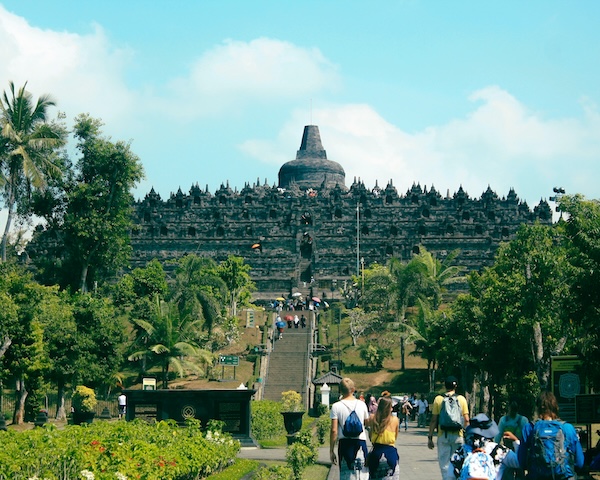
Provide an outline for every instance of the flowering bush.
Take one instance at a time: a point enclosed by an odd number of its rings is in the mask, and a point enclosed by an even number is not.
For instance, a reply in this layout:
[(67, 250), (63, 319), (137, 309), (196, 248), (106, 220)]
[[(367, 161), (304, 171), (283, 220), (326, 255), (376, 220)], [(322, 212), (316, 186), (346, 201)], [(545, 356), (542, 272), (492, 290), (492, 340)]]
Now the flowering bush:
[(199, 422), (184, 428), (178, 427), (174, 421), (160, 422), (151, 425), (141, 421), (127, 422), (98, 422), (86, 427), (68, 426), (63, 430), (44, 428), (20, 432), (12, 430), (0, 433), (0, 443), (3, 447), (0, 453), (0, 480), (68, 480), (76, 479), (89, 480), (133, 480), (137, 479), (160, 480), (167, 478), (177, 480), (203, 478), (228, 466), (235, 458), (239, 450), (239, 442), (220, 432), (211, 432), (210, 438), (200, 431)]

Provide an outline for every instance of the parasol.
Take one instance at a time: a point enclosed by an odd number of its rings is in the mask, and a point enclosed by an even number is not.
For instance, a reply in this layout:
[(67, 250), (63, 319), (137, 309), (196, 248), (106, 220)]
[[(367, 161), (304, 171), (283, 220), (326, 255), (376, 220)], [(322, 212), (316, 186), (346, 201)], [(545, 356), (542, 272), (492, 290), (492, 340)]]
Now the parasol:
[(279, 301), (285, 301), (285, 298), (281, 297), (277, 297), (276, 300)]
[(289, 315), (288, 315), (283, 318), (287, 321), (291, 321), (295, 318), (293, 316)]
[(277, 321), (275, 325), (276, 325), (276, 327), (280, 328), (284, 328), (286, 326), (285, 322), (284, 322), (280, 320), (281, 321)]
[(321, 301), (321, 299), (317, 297), (312, 297), (312, 300), (317, 303), (320, 303)]
[(302, 293), (298, 292), (296, 292), (292, 294), (292, 297), (301, 297), (302, 295)]

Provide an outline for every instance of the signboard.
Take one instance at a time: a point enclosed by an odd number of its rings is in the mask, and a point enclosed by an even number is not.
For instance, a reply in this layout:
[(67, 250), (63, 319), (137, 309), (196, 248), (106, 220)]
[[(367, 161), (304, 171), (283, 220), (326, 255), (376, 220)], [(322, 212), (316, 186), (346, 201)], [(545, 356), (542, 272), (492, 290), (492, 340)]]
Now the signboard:
[(230, 355), (219, 355), (219, 364), (229, 366), (238, 366), (239, 364), (239, 358), (238, 356)]
[(560, 418), (565, 421), (572, 423), (576, 423), (576, 409), (575, 400), (577, 396), (588, 392), (582, 372), (582, 363), (581, 359), (573, 355), (568, 356), (555, 356), (551, 358), (552, 390), (556, 397), (559, 406)]
[(156, 390), (156, 378), (143, 377), (143, 390)]
[(576, 398), (576, 423), (581, 424), (596, 424), (600, 423), (600, 394), (588, 394), (584, 395), (578, 395)]
[(255, 314), (254, 310), (246, 310), (246, 328), (254, 328), (255, 326)]

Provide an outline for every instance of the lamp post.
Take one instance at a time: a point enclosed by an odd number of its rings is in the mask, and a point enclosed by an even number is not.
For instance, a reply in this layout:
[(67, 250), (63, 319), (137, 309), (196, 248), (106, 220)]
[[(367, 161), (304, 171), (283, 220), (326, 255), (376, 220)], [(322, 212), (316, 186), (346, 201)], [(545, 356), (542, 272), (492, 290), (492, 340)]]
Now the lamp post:
[(561, 211), (559, 203), (562, 197), (565, 193), (565, 192), (564, 188), (560, 187), (554, 187), (552, 191), (556, 194), (553, 196), (549, 196), (549, 200), (556, 203), (556, 204), (555, 208), (556, 212), (560, 212), (560, 219), (562, 219), (562, 211)]

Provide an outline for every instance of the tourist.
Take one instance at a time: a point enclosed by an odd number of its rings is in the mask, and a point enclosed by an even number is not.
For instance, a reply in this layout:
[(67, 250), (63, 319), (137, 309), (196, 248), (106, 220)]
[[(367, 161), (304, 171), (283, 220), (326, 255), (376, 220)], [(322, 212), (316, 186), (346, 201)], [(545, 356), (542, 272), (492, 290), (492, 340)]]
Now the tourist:
[[(354, 397), (355, 389), (354, 382), (349, 378), (343, 378), (340, 384), (341, 399), (332, 405), (330, 413), (331, 422), (330, 439), (330, 457), (333, 465), (339, 465), (339, 480), (355, 480), (367, 478), (368, 472), (366, 465), (367, 450), (365, 424), (369, 417), (367, 405)], [(354, 410), (363, 425), (363, 430), (357, 438), (346, 438), (343, 433), (343, 427), (346, 420), (350, 415)]]
[(306, 328), (306, 318), (303, 313), (300, 318), (301, 327), (304, 328)]
[(419, 399), (417, 401), (417, 427), (426, 427), (427, 417), (428, 408), (429, 408), (428, 402), (424, 394), (421, 394)]
[[(559, 407), (555, 396), (552, 392), (544, 391), (537, 397), (536, 408), (538, 419), (535, 423), (528, 423), (523, 430), (523, 439), (518, 451), (518, 457), (520, 465), (527, 473), (526, 478), (533, 480), (540, 480), (548, 478), (565, 479), (576, 478), (575, 470), (581, 468), (584, 463), (584, 457), (581, 445), (576, 430), (571, 424), (559, 420)], [(543, 431), (547, 437), (549, 432), (562, 430), (563, 443), (562, 448), (558, 448), (560, 435), (555, 436), (553, 451), (548, 453), (552, 455), (560, 450), (564, 452), (563, 457), (553, 459), (558, 464), (556, 468), (562, 469), (564, 464), (564, 472), (560, 473), (549, 469), (539, 457), (532, 454), (535, 447), (534, 442), (539, 432)]]
[(300, 320), (297, 314), (295, 314), (293, 320), (294, 326), (297, 330), (299, 328)]
[[(435, 396), (432, 409), (432, 416), (429, 427), (428, 442), (428, 449), (434, 449), (433, 435), (435, 430), (437, 429), (438, 462), (443, 480), (454, 479), (453, 469), (450, 466), (450, 460), (452, 455), (464, 442), (464, 437), (463, 428), (469, 424), (468, 404), (464, 396), (456, 394), (456, 389), (458, 385), (458, 380), (452, 376), (448, 376), (445, 381), (446, 394)], [(439, 424), (441, 410), (447, 411), (452, 407), (457, 405), (460, 411), (460, 422), (455, 425)], [(444, 413), (443, 418), (447, 417)]]
[(377, 400), (374, 395), (368, 394), (367, 397), (368, 397), (367, 404), (369, 412), (370, 415), (374, 414), (377, 410), (378, 406), (378, 404)]
[[(509, 404), (507, 415), (502, 416), (498, 424), (498, 433), (495, 438), (496, 443), (500, 443), (501, 441), (509, 448), (513, 449), (513, 440), (505, 435), (506, 432), (510, 432), (521, 442), (523, 438), (523, 430), (529, 422), (528, 418), (518, 413), (518, 403), (513, 399)], [(505, 472), (504, 477), (505, 479), (516, 480), (520, 480), (524, 478), (524, 474), (520, 468)]]
[(411, 417), (412, 411), (413, 408), (408, 396), (404, 396), (402, 400), (401, 409), (402, 415), (402, 419), (401, 419), (404, 423), (404, 428), (405, 432), (407, 430), (409, 418)]
[[(481, 452), (486, 454), (488, 462), (477, 462), (479, 467), (483, 466), (494, 479), (501, 480), (507, 470), (515, 471), (519, 466), (517, 454), (507, 446), (498, 443), (494, 441), (496, 436), (499, 432), (497, 424), (484, 413), (480, 413), (471, 419), (465, 431), (465, 443), (452, 455), (451, 460), (453, 474), (453, 478), (464, 478), (465, 472), (461, 476), (461, 471), (466, 459), (474, 453)], [(517, 449), (520, 442), (515, 435), (507, 431), (506, 433), (507, 439), (513, 440)]]
[(118, 397), (118, 418), (119, 420), (123, 419), (126, 413), (126, 407), (127, 401), (126, 396), (122, 391), (121, 393)]
[(390, 397), (381, 397), (377, 405), (376, 413), (371, 414), (367, 423), (370, 429), (370, 439), (373, 446), (367, 460), (370, 479), (399, 480), (399, 456), (395, 444), (398, 434), (399, 426), (399, 422), (398, 418), (392, 415), (392, 401)]

